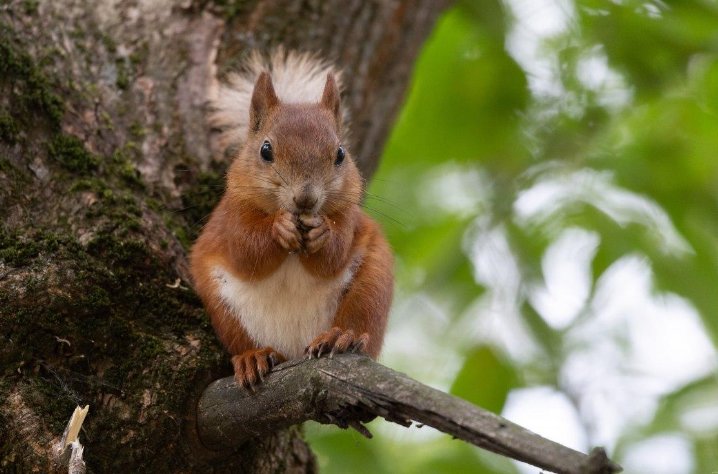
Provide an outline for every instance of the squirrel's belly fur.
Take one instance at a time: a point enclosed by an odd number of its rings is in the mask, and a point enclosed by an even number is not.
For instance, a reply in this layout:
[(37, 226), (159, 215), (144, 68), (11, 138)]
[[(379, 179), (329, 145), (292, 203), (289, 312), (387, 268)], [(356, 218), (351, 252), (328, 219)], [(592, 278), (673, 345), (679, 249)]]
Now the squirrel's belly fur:
[(333, 279), (320, 278), (306, 271), (296, 255), (290, 255), (275, 272), (261, 280), (246, 281), (236, 277), (229, 271), (220, 265), (214, 266), (212, 273), (219, 296), (229, 310), (231, 315), (241, 323), (250, 338), (260, 347), (271, 346), (290, 358), (296, 358), (302, 355), (306, 346), (320, 333), (330, 328), (341, 296), (351, 282), (355, 272), (356, 265), (349, 265), (346, 270)]

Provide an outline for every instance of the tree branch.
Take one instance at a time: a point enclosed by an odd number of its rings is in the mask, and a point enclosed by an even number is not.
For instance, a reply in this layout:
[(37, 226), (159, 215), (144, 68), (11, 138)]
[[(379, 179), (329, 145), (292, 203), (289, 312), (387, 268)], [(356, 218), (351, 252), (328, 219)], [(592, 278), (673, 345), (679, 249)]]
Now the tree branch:
[(253, 394), (236, 385), (231, 377), (215, 381), (204, 392), (198, 405), (197, 425), (200, 439), (206, 446), (216, 450), (235, 448), (245, 441), (308, 420), (337, 425), (344, 428), (351, 426), (366, 435), (371, 435), (361, 423), (379, 416), (407, 427), (413, 422), (427, 425), (490, 451), (558, 473), (612, 473), (621, 471), (621, 467), (610, 461), (602, 449), (597, 448), (587, 455), (546, 439), (503, 418), (450, 395), (431, 388), (362, 356), (347, 354), (330, 359), (326, 358), (303, 361), (291, 361), (276, 367)]

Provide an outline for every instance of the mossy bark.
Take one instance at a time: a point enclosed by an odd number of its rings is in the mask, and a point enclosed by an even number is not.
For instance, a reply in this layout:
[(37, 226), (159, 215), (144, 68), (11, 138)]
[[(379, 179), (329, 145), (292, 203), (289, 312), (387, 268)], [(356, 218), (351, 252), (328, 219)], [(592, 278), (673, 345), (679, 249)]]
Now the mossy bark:
[(228, 361), (214, 336), (188, 278), (185, 253), (202, 222), (218, 198), (227, 162), (213, 153), (211, 136), (204, 120), (204, 104), (219, 74), (237, 64), (251, 47), (264, 49), (283, 43), (289, 47), (322, 52), (348, 71), (345, 99), (353, 120), (353, 150), (367, 176), (375, 169), (379, 152), (406, 88), (413, 61), (443, 3), (426, 0), (369, 1), (301, 0), (112, 2), (108, 0), (13, 0), (0, 3), (0, 362), (0, 471), (55, 471), (49, 446), (59, 437), (75, 405), (91, 405), (81, 436), (89, 472), (186, 472), (190, 471), (305, 472), (316, 470), (312, 455), (295, 428), (245, 445), (240, 452), (218, 455), (198, 444), (193, 421), (198, 396), (209, 382), (230, 372)]

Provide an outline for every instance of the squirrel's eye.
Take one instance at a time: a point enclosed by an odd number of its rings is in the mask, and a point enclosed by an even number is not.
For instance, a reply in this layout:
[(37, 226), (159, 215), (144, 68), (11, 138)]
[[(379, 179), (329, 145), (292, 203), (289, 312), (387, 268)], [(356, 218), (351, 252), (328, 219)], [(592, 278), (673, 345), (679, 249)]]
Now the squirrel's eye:
[(334, 163), (334, 164), (338, 166), (342, 163), (344, 159), (346, 154), (345, 149), (341, 146), (340, 146), (337, 152), (336, 159)]
[(270, 142), (265, 140), (262, 145), (260, 151), (260, 155), (264, 161), (270, 163), (274, 161), (272, 148)]

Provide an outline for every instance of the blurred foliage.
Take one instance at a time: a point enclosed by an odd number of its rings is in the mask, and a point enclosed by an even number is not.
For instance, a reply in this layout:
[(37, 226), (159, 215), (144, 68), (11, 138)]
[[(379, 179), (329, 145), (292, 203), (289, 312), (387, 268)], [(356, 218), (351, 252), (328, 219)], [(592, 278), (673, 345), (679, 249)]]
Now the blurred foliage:
[(493, 412), (500, 412), (512, 387), (516, 385), (516, 375), (512, 367), (500, 359), (489, 346), (481, 346), (469, 353), (451, 388), (450, 393), (464, 399)]
[[(387, 347), (384, 361), (414, 375), (439, 352), (455, 353), (459, 363), (445, 369), (444, 377), (426, 381), (499, 413), (512, 390), (535, 385), (552, 386), (574, 404), (588, 439), (605, 444), (620, 463), (638, 442), (662, 434), (679, 433), (692, 447), (685, 471), (710, 472), (718, 468), (718, 423), (715, 404), (718, 394), (715, 345), (718, 339), (718, 3), (710, 0), (596, 0), (492, 1), (462, 0), (443, 15), (417, 64), (413, 87), (385, 151), (381, 167), (368, 191), (366, 207), (382, 224), (396, 252), (398, 289), (390, 336), (407, 343), (397, 350)], [(651, 333), (651, 308), (668, 308), (668, 321), (694, 314), (711, 350), (705, 370), (691, 366), (685, 378), (654, 391), (648, 417), (620, 419), (618, 431), (608, 436), (596, 428), (608, 414), (589, 410), (592, 387), (568, 381), (567, 366), (599, 340), (627, 357), (634, 350), (634, 333), (614, 328), (604, 334), (595, 324), (619, 301), (638, 296), (607, 291), (621, 264), (635, 258), (649, 269), (646, 303), (645, 333)], [(325, 472), (413, 473), (514, 472), (519, 468), (503, 459), (432, 433), (393, 430), (374, 422), (375, 439), (367, 442), (355, 434), (308, 425), (307, 429)], [(525, 342), (513, 349), (475, 323), (494, 313), (515, 311)], [(419, 294), (446, 315), (441, 334), (425, 326), (423, 340), (412, 327), (428, 321), (407, 303)], [(550, 291), (558, 265), (584, 262), (589, 266), (556, 292)], [(556, 294), (575, 291), (573, 307), (561, 320), (554, 319)], [(615, 369), (628, 380), (640, 380), (650, 368), (637, 366)], [(699, 428), (685, 420), (702, 409), (707, 414)], [(612, 384), (610, 392), (628, 394), (635, 389)], [(679, 301), (685, 311), (673, 311), (667, 301)], [(541, 21), (560, 26), (541, 29)], [(576, 255), (564, 253), (573, 244)], [(632, 315), (621, 324), (631, 326)]]

